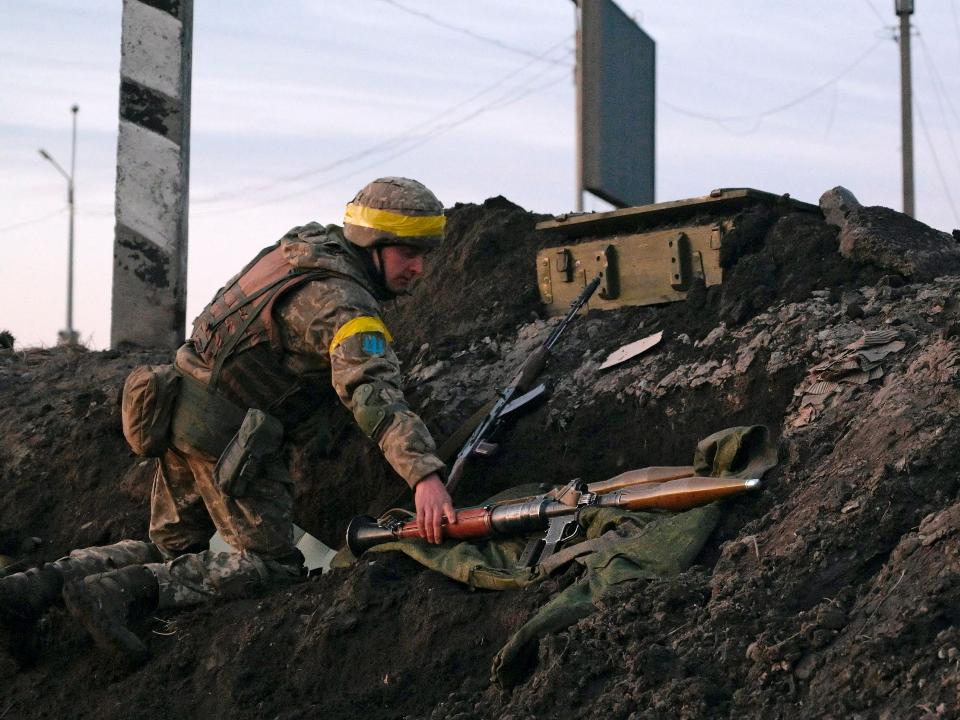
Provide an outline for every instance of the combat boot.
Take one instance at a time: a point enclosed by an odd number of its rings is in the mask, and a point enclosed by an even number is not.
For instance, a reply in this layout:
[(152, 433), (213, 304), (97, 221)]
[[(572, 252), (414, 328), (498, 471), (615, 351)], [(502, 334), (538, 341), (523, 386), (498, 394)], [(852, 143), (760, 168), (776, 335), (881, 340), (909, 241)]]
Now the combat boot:
[(53, 565), (47, 565), (42, 568), (28, 570), (0, 579), (0, 643), (23, 667), (36, 661), (39, 654), (39, 635), (37, 631), (37, 622), (48, 609), (60, 600), (64, 579), (62, 573)]
[(68, 584), (63, 590), (63, 596), (70, 613), (83, 623), (99, 647), (105, 652), (117, 656), (131, 668), (139, 667), (149, 659), (150, 654), (145, 644), (129, 627), (128, 623), (137, 616), (142, 617), (157, 609), (159, 598), (159, 586), (156, 577), (145, 567), (138, 565), (89, 576), (81, 580)]

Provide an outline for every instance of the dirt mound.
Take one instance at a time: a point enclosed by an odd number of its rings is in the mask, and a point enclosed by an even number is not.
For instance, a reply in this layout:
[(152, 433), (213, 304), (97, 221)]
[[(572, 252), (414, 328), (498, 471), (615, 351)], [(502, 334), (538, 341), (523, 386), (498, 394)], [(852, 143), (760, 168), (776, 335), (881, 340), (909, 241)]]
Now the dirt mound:
[(540, 304), (535, 278), (536, 249), (544, 242), (535, 230), (536, 223), (550, 216), (530, 214), (503, 197), (487, 199), (482, 205), (457, 205), (448, 212), (448, 222), (444, 243), (428, 256), (428, 263), (411, 296), (399, 299), (386, 313), (401, 356), (410, 357), (427, 344), (421, 357), (432, 359), (451, 355), (468, 347), (474, 340), (513, 331), (521, 323), (539, 316)]
[[(34, 554), (50, 561), (75, 547), (111, 543), (127, 537), (145, 540), (147, 525), (144, 507), (149, 497), (153, 464), (135, 456), (127, 445), (120, 426), (119, 397), (125, 377), (135, 365), (170, 362), (169, 353), (143, 352), (124, 354), (112, 351), (91, 353), (80, 347), (0, 351), (0, 524), (3, 540), (0, 544), (1, 554), (16, 555), (21, 545), (31, 548)], [(42, 542), (25, 542), (29, 538), (39, 538)]]
[[(696, 290), (686, 303), (589, 313), (570, 326), (545, 374), (550, 398), (509, 427), (498, 456), (471, 466), (461, 505), (522, 481), (598, 480), (635, 466), (690, 463), (696, 440), (729, 425), (763, 423), (779, 438), (780, 464), (766, 478), (764, 492), (732, 503), (696, 565), (678, 578), (622, 584), (600, 602), (596, 614), (545, 640), (526, 680), (507, 693), (489, 685), (490, 662), (501, 646), (543, 603), (577, 578), (575, 571), (531, 590), (506, 593), (473, 592), (400, 556), (386, 555), (325, 576), (150, 621), (142, 630), (155, 657), (136, 674), (120, 673), (101, 663), (90, 642), (60, 610), (49, 615), (40, 664), (19, 674), (9, 661), (0, 668), (0, 712), (12, 717), (460, 718), (806, 718), (955, 718), (960, 684), (960, 391), (960, 277), (915, 283), (839, 256), (837, 230), (813, 216), (772, 205), (746, 210), (724, 255), (725, 284)], [(74, 546), (145, 536), (150, 467), (127, 451), (120, 433), (117, 393), (128, 368), (164, 356), (55, 350), (0, 353), (0, 551), (24, 563), (53, 558)], [(499, 197), (480, 206), (459, 206), (450, 213), (451, 242), (437, 256), (416, 297), (397, 303), (388, 320), (406, 362), (410, 397), (441, 440), (492, 395), (554, 326), (540, 312), (532, 275), (536, 247), (549, 243), (532, 232), (536, 218)], [(368, 510), (402, 487), (346, 417), (340, 427), (304, 428), (293, 454), (300, 524), (334, 542), (348, 517)], [(612, 349), (660, 330), (665, 340), (651, 352), (608, 371), (598, 367)]]

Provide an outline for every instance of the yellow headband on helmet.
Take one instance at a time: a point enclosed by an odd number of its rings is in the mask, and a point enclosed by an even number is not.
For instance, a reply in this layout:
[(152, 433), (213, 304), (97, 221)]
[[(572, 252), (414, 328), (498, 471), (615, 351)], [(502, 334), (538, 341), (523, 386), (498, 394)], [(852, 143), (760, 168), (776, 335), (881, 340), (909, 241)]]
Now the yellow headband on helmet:
[(446, 216), (408, 216), (384, 210), (351, 204), (347, 204), (344, 223), (361, 226), (392, 233), (400, 237), (439, 236), (443, 234), (446, 220)]

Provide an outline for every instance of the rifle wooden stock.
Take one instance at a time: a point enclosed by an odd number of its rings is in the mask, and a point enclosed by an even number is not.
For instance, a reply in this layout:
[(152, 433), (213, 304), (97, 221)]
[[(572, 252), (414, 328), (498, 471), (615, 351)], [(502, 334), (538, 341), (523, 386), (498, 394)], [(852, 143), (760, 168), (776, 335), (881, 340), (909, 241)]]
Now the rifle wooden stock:
[(551, 349), (542, 344), (528, 356), (521, 367), (519, 371), (510, 384), (510, 387), (514, 387), (521, 394), (530, 390), (533, 383), (542, 372), (551, 353)]
[[(696, 508), (758, 487), (760, 480), (727, 478), (685, 477), (664, 482), (648, 482), (600, 495), (588, 492), (582, 496), (585, 500), (576, 505), (569, 505), (544, 497), (526, 499), (520, 502), (505, 502), (485, 507), (457, 510), (457, 523), (451, 525), (444, 520), (441, 530), (444, 539), (477, 540), (496, 536), (523, 535), (547, 528), (551, 518), (577, 514), (581, 508), (593, 506), (621, 508), (627, 510), (660, 510), (681, 511)], [(382, 525), (370, 517), (358, 517), (353, 520), (347, 530), (347, 544), (356, 557), (371, 547), (390, 541), (425, 537), (417, 521), (392, 521)]]

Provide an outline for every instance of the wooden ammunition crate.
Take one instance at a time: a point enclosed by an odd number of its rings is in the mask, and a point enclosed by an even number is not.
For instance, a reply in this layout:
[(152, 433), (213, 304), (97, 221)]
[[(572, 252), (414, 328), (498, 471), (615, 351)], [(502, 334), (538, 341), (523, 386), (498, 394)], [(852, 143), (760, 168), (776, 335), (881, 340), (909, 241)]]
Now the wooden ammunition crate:
[(537, 230), (568, 243), (539, 251), (537, 258), (537, 275), (541, 298), (553, 315), (565, 314), (569, 305), (598, 273), (603, 273), (602, 283), (586, 308), (612, 309), (623, 306), (655, 304), (683, 300), (695, 278), (702, 278), (707, 286), (722, 283), (720, 252), (724, 237), (734, 228), (736, 213), (752, 205), (782, 203), (794, 210), (820, 213), (817, 206), (753, 189), (722, 189), (703, 197), (607, 212), (561, 216), (537, 225)]

